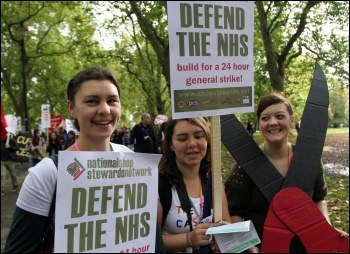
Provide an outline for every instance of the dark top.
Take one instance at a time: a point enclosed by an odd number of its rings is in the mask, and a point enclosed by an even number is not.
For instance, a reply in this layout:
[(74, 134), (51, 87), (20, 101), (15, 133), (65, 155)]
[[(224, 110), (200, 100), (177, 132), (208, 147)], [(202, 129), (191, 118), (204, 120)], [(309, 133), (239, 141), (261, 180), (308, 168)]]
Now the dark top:
[(15, 153), (18, 149), (19, 151), (19, 146), (16, 141), (15, 139), (11, 138), (9, 139), (9, 143), (10, 147), (8, 148), (6, 148), (5, 143), (6, 145), (7, 137), (5, 137), (1, 142), (1, 161), (14, 161), (15, 155)]
[(58, 143), (52, 143), (48, 146), (47, 147), (47, 151), (49, 154), (49, 156), (53, 155), (53, 151), (55, 152), (54, 154), (58, 154), (59, 149), (60, 150), (63, 150), (62, 144)]
[(68, 137), (68, 133), (65, 129), (63, 133), (60, 132), (60, 134), (59, 132), (58, 139), (62, 142), (60, 143), (66, 147), (67, 145), (68, 139), (69, 141)]
[[(232, 172), (232, 173), (225, 183), (225, 190), (227, 197), (230, 216), (239, 216), (246, 220), (250, 220), (252, 221), (260, 239), (262, 239), (263, 234), (264, 222), (269, 209), (269, 202), (260, 191), (241, 166), (236, 165)], [(324, 177), (324, 172), (322, 166), (321, 166), (318, 171), (314, 186), (314, 190), (312, 198), (314, 202), (317, 202), (323, 200), (327, 194), (327, 188)]]
[(65, 146), (64, 149), (66, 149), (73, 145), (75, 143), (75, 139), (70, 139), (72, 140), (68, 139), (68, 141), (67, 141)]
[(157, 138), (155, 133), (151, 125), (147, 124), (148, 125), (144, 126), (140, 123), (136, 125), (135, 125), (130, 134), (130, 137), (129, 142), (134, 145), (134, 150), (135, 152), (146, 153), (155, 153), (155, 150), (157, 146)]

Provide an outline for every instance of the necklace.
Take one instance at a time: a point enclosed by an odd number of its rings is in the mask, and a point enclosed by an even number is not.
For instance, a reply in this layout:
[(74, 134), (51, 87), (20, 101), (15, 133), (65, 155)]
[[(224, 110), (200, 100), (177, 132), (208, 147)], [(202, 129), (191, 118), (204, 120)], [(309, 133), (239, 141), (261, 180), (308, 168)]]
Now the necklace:
[[(289, 168), (291, 160), (290, 156), (291, 157), (290, 153), (289, 144), (287, 144), (287, 152), (288, 150), (287, 158), (287, 162), (288, 168)], [(266, 157), (268, 157), (266, 148), (265, 143), (264, 141), (263, 146), (263, 151)]]
[(78, 144), (78, 143), (77, 139), (74, 144), (74, 146), (76, 150), (77, 151), (81, 151)]
[(189, 197), (190, 202), (193, 209), (195, 213), (198, 220), (198, 224), (199, 223), (202, 221), (203, 213), (203, 207), (204, 201), (202, 190), (202, 184), (200, 184), (200, 205), (199, 203), (200, 212), (198, 212), (191, 198)]
[[(74, 144), (74, 146), (76, 150), (77, 151), (81, 151), (81, 150), (78, 144), (78, 140), (76, 140)], [(113, 149), (110, 143), (110, 151), (113, 151)]]

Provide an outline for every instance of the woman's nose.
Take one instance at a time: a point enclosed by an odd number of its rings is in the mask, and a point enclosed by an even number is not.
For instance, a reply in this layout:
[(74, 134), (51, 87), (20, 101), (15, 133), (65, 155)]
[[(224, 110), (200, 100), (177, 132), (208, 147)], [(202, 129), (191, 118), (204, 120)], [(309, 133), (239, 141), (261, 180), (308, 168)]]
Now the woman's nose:
[(271, 117), (269, 121), (269, 125), (273, 125), (278, 124), (278, 120), (274, 117)]
[(189, 137), (188, 142), (188, 147), (192, 147), (197, 146), (196, 139), (193, 137)]
[(110, 112), (110, 110), (109, 106), (106, 102), (102, 102), (99, 107), (99, 111), (98, 114), (104, 115), (108, 115)]

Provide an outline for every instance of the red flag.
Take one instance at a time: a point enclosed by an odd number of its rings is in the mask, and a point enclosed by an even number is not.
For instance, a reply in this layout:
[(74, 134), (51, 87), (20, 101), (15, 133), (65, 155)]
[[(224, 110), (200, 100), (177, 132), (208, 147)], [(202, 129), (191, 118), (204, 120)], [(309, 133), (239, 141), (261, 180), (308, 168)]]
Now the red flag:
[(1, 140), (3, 140), (6, 136), (7, 132), (6, 130), (7, 124), (5, 119), (5, 115), (2, 103), (1, 104)]

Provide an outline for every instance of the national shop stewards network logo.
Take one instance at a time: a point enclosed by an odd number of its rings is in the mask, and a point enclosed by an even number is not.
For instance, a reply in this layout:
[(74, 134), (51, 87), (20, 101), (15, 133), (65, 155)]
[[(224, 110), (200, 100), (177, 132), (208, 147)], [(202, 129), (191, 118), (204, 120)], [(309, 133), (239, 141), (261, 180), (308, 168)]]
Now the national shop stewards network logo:
[(80, 162), (75, 158), (74, 157), (74, 162), (70, 163), (67, 167), (67, 171), (71, 176), (72, 174), (73, 180), (75, 180), (86, 170)]

